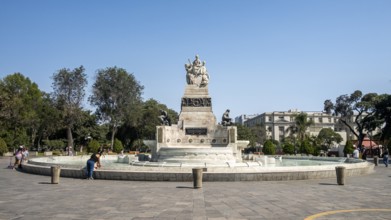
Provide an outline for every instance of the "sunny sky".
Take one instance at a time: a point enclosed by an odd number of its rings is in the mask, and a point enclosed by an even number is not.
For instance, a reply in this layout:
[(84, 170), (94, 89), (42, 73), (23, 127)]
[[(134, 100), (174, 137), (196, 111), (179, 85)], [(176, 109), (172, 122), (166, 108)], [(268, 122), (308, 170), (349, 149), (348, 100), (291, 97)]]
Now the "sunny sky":
[(231, 118), (239, 115), (288, 110), (293, 108), (305, 111), (322, 111), (324, 99), (334, 100), (337, 96), (351, 93), (358, 89), (364, 92), (391, 93), (391, 0), (385, 0), (306, 0), (200, 0), (196, 1), (178, 0), (155, 1), (151, 0), (130, 1), (76, 0), (1, 0), (0, 8), (0, 78), (18, 71), (38, 84), (41, 90), (51, 92), (52, 74), (62, 68), (72, 69), (84, 65), (90, 83), (85, 92), (90, 93), (96, 70), (114, 66), (123, 68), (132, 73), (144, 88), (143, 99), (153, 98), (179, 112), (181, 99), (186, 82), (184, 65), (197, 54), (205, 61), (210, 76), (209, 87), (214, 112), (218, 120), (227, 107), (231, 110)]

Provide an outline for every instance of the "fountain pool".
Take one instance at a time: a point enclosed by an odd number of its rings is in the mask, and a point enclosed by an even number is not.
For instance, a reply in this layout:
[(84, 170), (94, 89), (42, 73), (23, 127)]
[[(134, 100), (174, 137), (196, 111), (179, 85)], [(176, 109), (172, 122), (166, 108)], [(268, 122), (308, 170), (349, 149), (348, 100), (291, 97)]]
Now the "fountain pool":
[[(200, 167), (204, 168), (203, 181), (246, 181), (289, 180), (319, 179), (322, 178), (335, 178), (335, 166), (342, 166), (346, 167), (346, 176), (353, 176), (362, 175), (373, 172), (374, 165), (365, 161), (349, 158), (285, 156), (275, 158), (273, 157), (253, 157), (249, 160), (238, 163), (215, 164), (211, 163), (176, 163), (137, 161), (137, 157), (130, 155), (121, 158), (114, 155), (109, 155), (102, 158), (102, 168), (95, 171), (94, 174), (96, 179), (126, 180), (153, 181), (192, 181), (192, 168), (196, 167)], [(28, 163), (23, 166), (24, 171), (30, 173), (46, 175), (50, 175), (50, 167), (58, 164), (61, 168), (61, 176), (65, 177), (80, 178), (84, 178), (85, 174), (85, 164), (90, 156), (76, 156), (72, 157), (64, 156), (54, 156), (52, 157), (42, 157), (30, 159)]]

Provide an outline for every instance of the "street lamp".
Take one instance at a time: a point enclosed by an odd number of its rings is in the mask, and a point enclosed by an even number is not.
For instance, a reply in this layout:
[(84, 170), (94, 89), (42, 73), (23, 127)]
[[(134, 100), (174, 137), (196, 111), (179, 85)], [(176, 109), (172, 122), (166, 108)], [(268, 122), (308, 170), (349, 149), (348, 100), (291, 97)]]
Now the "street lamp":
[[(89, 133), (85, 138), (87, 146), (88, 146), (89, 142), (92, 138)], [(81, 146), (80, 151), (81, 153), (83, 149), (83, 146)]]

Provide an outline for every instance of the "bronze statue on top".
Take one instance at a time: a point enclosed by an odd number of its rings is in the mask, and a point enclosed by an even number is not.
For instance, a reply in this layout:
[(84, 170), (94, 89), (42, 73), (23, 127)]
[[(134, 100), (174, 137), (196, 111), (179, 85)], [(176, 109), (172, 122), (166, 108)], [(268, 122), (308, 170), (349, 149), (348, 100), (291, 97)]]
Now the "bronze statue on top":
[(161, 115), (160, 114), (159, 118), (161, 122), (161, 125), (166, 125), (171, 126), (171, 121), (166, 111), (165, 111), (161, 109), (160, 111)]
[(233, 124), (232, 122), (232, 118), (229, 117), (229, 113), (230, 111), (228, 108), (223, 115), (222, 118), (222, 123), (220, 123), (224, 126), (229, 126)]

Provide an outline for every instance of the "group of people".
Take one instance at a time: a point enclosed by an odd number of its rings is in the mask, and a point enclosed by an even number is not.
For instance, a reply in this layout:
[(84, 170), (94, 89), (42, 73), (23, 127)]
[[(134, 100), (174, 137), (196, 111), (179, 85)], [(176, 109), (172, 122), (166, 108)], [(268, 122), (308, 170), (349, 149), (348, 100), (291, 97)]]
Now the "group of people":
[[(386, 167), (388, 167), (389, 161), (389, 152), (387, 147), (385, 147), (383, 153), (380, 155), (381, 157), (383, 159), (383, 163), (384, 163)], [(352, 154), (353, 158), (357, 159), (359, 158), (359, 154), (360, 152), (358, 148), (356, 146)], [(365, 160), (366, 160), (367, 154), (368, 156), (368, 152), (369, 150), (368, 149), (364, 149), (362, 156), (362, 159)], [(379, 155), (379, 154), (376, 153), (376, 155)]]
[[(91, 155), (90, 159), (87, 162), (87, 167), (86, 165), (87, 171), (87, 179), (93, 179), (93, 171), (96, 169), (101, 168), (100, 158), (104, 155), (104, 151), (103, 150), (99, 150), (99, 151)], [(22, 164), (26, 162), (27, 162), (29, 156), (29, 152), (27, 148), (22, 145), (16, 150), (14, 154), (15, 160), (13, 167), (10, 163), (10, 168), (16, 169), (17, 168), (22, 168)]]
[(15, 158), (15, 163), (14, 161), (13, 169), (20, 168), (22, 168), (22, 164), (26, 162), (27, 162), (29, 154), (28, 150), (25, 146), (21, 145), (16, 151), (14, 154)]

